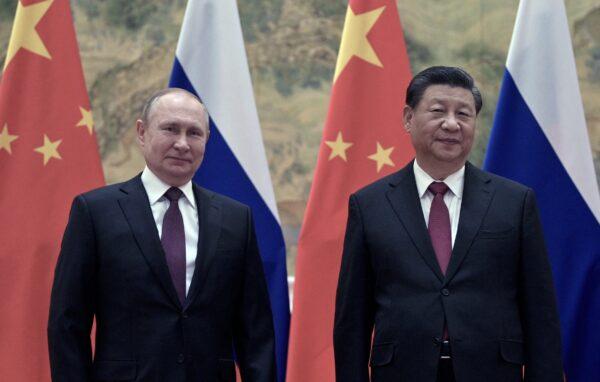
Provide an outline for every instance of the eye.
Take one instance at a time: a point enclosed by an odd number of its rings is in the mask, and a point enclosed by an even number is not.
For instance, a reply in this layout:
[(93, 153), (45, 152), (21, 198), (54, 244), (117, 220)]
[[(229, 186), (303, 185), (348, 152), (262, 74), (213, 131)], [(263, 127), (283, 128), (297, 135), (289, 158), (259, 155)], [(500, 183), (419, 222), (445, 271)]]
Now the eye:
[(197, 137), (199, 138), (204, 136), (204, 132), (200, 129), (192, 129), (190, 130), (189, 130), (188, 134), (193, 137)]

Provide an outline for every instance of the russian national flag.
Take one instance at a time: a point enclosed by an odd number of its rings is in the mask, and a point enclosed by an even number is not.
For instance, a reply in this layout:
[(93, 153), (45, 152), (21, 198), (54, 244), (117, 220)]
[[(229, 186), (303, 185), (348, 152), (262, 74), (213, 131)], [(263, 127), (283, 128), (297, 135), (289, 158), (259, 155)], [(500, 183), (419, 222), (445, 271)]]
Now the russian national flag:
[(562, 0), (521, 0), (507, 60), (506, 68), (484, 167), (488, 170), (530, 186), (535, 190), (539, 205), (544, 233), (556, 285), (562, 331), (564, 364), (568, 382), (600, 381), (600, 212), (600, 199), (579, 88), (577, 75), (564, 4)]
[(193, 180), (209, 189), (229, 196), (251, 207), (255, 222), (257, 238), (267, 279), (275, 327), (278, 382), (284, 382), (290, 316), (286, 266), (285, 247), (256, 109), (236, 0), (190, 0), (186, 9), (169, 86), (187, 89), (197, 95), (205, 104), (211, 116), (210, 126), (211, 132), (202, 166)]

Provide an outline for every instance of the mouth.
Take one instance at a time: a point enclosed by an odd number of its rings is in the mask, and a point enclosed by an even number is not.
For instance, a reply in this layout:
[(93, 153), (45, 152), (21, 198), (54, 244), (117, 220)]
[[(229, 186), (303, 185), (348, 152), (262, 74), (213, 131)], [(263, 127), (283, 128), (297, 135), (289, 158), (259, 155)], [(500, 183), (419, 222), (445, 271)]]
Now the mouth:
[(168, 156), (164, 159), (169, 159), (178, 162), (191, 163), (191, 161), (190, 159), (177, 157), (172, 156)]
[(451, 145), (460, 144), (460, 140), (459, 139), (447, 138), (438, 138), (437, 141), (442, 143), (445, 144)]

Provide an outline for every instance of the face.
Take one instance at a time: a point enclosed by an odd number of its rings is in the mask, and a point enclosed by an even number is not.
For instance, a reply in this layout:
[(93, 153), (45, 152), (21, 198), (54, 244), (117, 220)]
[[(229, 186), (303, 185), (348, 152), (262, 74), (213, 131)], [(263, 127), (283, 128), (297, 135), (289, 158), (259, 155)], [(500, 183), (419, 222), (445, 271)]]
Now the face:
[(191, 179), (202, 162), (209, 134), (204, 110), (197, 100), (184, 93), (169, 93), (159, 98), (152, 106), (146, 123), (138, 119), (136, 124), (139, 142), (147, 165), (153, 173), (166, 183), (172, 186), (182, 186)]
[(404, 113), (404, 121), (405, 127), (411, 137), (418, 161), (421, 166), (427, 166), (431, 168), (439, 167), (457, 170), (463, 166), (472, 147), (476, 123), (476, 111), (474, 98), (470, 90), (459, 87), (451, 87), (447, 85), (431, 85), (426, 89), (420, 102), (414, 109), (409, 106), (405, 106)]

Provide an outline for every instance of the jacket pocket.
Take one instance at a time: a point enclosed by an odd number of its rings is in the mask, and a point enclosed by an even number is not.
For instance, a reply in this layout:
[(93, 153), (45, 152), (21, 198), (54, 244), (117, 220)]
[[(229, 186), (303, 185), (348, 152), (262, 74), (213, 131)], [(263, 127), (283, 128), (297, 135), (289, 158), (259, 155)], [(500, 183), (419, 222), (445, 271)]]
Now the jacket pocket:
[(373, 345), (371, 356), (370, 365), (373, 366), (383, 366), (388, 364), (392, 361), (394, 353), (394, 343), (383, 343), (379, 344)]
[(524, 345), (522, 341), (516, 340), (500, 340), (500, 352), (503, 359), (508, 362), (521, 365), (524, 364)]
[(236, 378), (235, 366), (235, 362), (231, 359), (218, 359), (218, 375), (219, 381), (226, 382), (235, 382)]
[(99, 361), (94, 361), (92, 369), (92, 379), (95, 381), (133, 381), (136, 377), (136, 362), (129, 360), (97, 360)]

